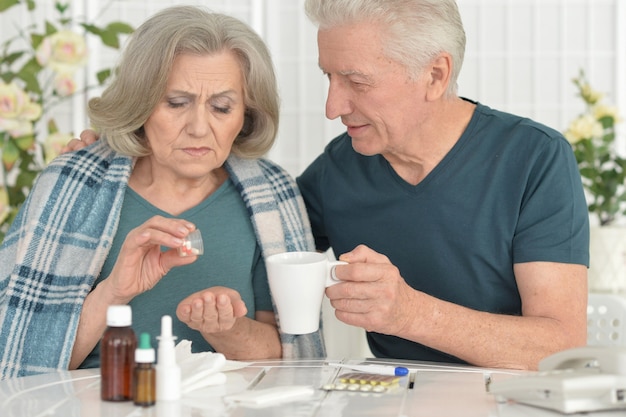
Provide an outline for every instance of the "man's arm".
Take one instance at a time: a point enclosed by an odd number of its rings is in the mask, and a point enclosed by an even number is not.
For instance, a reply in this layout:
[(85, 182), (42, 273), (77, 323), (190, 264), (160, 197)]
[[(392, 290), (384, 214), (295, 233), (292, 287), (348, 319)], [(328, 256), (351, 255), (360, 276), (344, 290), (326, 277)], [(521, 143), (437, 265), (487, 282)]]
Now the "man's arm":
[(515, 264), (514, 269), (522, 302), (522, 316), (503, 315), (478, 311), (438, 299), (409, 287), (386, 257), (364, 246), (360, 246), (353, 251), (340, 257), (351, 265), (335, 267), (337, 276), (343, 280), (351, 281), (328, 288), (327, 293), (339, 319), (345, 323), (361, 327), (367, 330), (393, 335), (420, 343), (455, 356), (477, 366), (501, 368), (536, 369), (540, 360), (551, 354), (569, 348), (586, 344), (587, 268), (582, 265), (541, 262)]
[(522, 316), (512, 316), (474, 311), (432, 298), (424, 303), (427, 314), (432, 314), (432, 319), (422, 323), (414, 322), (407, 332), (406, 336), (437, 349), (442, 350), (478, 366), (503, 368), (536, 369), (540, 360), (553, 353), (569, 348), (586, 344), (586, 323), (587, 289), (586, 266), (580, 265), (539, 262), (516, 264), (514, 268), (522, 302)]

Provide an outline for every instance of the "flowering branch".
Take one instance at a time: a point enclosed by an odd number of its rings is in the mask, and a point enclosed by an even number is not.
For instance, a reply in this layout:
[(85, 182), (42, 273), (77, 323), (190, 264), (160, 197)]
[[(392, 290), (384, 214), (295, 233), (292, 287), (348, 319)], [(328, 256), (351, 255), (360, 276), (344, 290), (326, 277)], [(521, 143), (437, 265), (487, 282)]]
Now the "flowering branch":
[[(92, 87), (86, 86), (81, 88), (76, 84), (75, 75), (87, 62), (86, 36), (95, 36), (106, 46), (119, 49), (121, 35), (132, 33), (133, 29), (130, 25), (120, 22), (114, 22), (102, 27), (86, 22), (73, 22), (69, 14), (69, 4), (56, 2), (55, 7), (58, 18), (54, 21), (39, 22), (20, 29), (16, 36), (4, 42), (0, 47), (0, 153), (1, 157), (0, 176), (0, 243), (29, 191), (35, 178), (45, 165), (58, 154), (59, 149), (73, 137), (72, 133), (64, 133), (59, 130), (55, 121), (49, 114), (52, 107), (78, 94), (84, 94)], [(25, 7), (30, 14), (36, 7), (34, 0), (0, 0), (0, 14), (15, 6)], [(104, 69), (95, 75), (101, 86), (111, 74), (111, 69)], [(73, 27), (81, 27), (85, 33), (77, 33)], [(43, 131), (47, 138), (41, 139)]]
[(583, 70), (573, 81), (578, 90), (578, 94), (583, 100), (586, 107), (585, 112), (572, 121), (564, 135), (572, 145), (584, 186), (589, 196), (588, 208), (590, 213), (596, 215), (601, 226), (609, 225), (615, 221), (618, 216), (626, 213), (626, 189), (624, 185), (626, 178), (626, 160), (616, 153), (615, 146), (615, 126), (620, 120), (617, 108), (613, 106), (608, 106), (602, 103), (603, 94), (593, 90), (586, 79)]

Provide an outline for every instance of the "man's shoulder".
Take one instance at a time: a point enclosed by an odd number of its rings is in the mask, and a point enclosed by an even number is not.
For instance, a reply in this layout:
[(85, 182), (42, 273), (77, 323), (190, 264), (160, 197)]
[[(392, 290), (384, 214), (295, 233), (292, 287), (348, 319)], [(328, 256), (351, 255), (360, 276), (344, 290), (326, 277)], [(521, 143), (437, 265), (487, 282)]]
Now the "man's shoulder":
[(527, 129), (529, 132), (534, 131), (540, 136), (552, 138), (557, 138), (561, 139), (563, 136), (560, 132), (543, 123), (529, 117), (512, 113), (505, 111), (492, 108), (483, 104), (477, 103), (476, 111), (486, 119), (488, 125), (494, 126), (499, 125), (513, 127), (520, 129)]

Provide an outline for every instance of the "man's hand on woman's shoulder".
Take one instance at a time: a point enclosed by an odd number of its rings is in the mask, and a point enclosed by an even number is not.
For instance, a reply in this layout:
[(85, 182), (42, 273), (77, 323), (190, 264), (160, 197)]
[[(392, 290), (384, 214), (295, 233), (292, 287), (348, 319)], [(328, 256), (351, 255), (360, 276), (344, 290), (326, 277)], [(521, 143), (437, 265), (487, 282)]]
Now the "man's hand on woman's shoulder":
[(73, 138), (61, 149), (61, 153), (64, 153), (72, 151), (76, 151), (81, 149), (91, 144), (96, 142), (99, 138), (95, 131), (91, 130), (85, 130), (80, 133), (79, 138)]

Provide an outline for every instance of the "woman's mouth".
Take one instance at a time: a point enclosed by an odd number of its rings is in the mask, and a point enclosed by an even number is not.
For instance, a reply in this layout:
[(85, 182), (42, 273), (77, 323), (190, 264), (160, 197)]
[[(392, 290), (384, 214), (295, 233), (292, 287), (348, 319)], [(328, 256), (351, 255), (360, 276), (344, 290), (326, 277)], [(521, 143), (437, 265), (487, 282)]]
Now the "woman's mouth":
[(206, 147), (186, 147), (188, 148), (183, 148), (183, 151), (188, 154), (192, 156), (203, 156), (210, 152), (210, 148)]

